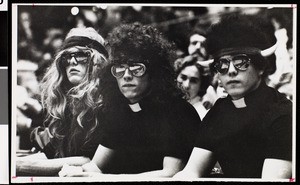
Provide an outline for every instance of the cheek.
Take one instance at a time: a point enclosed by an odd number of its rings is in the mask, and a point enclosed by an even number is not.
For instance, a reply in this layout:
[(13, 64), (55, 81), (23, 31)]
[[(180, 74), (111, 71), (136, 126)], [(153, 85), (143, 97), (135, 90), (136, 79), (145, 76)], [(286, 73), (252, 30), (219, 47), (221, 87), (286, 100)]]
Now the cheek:
[(88, 73), (87, 72), (87, 66), (83, 65), (81, 67), (81, 72), (84, 74)]
[(218, 73), (217, 75), (218, 83), (221, 85), (223, 85), (223, 82), (225, 79), (223, 76)]
[(190, 83), (190, 88), (194, 91), (198, 91), (198, 90), (200, 86), (200, 85), (196, 83), (192, 83), (191, 85)]
[(121, 90), (121, 82), (122, 78), (120, 79), (116, 79), (117, 84), (119, 89)]
[(139, 79), (138, 78), (138, 83), (140, 86), (139, 90), (140, 89), (142, 91), (147, 91), (145, 90), (149, 89), (150, 85), (150, 80), (148, 76), (144, 76), (143, 78)]

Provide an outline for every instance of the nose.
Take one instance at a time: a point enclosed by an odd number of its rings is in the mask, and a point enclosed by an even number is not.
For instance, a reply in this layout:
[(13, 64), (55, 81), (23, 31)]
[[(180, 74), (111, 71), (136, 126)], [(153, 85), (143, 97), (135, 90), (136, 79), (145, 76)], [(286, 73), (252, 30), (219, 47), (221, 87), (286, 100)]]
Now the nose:
[(229, 76), (233, 76), (237, 75), (238, 71), (237, 70), (234, 66), (232, 62), (231, 61), (229, 65), (228, 74)]
[(78, 64), (74, 56), (72, 56), (69, 62), (70, 65), (77, 65)]
[(128, 81), (132, 79), (133, 77), (131, 73), (128, 68), (127, 68), (124, 73), (124, 76), (123, 77), (125, 81)]

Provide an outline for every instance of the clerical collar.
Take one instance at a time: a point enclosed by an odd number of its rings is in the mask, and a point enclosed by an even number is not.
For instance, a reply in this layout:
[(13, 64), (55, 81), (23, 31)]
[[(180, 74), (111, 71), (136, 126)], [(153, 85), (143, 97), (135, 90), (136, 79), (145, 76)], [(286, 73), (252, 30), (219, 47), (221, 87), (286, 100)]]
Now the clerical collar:
[(136, 104), (128, 104), (132, 111), (134, 112), (138, 112), (142, 110), (139, 103), (134, 103)]
[(237, 100), (231, 100), (237, 109), (238, 108), (242, 108), (247, 107), (247, 106), (245, 102), (245, 98), (243, 98), (245, 97), (241, 98)]

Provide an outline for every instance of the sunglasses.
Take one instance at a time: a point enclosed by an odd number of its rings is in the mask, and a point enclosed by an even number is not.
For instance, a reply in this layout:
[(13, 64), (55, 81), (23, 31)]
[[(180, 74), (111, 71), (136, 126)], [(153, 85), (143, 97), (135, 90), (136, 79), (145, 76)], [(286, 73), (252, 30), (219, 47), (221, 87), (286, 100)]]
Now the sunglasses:
[(144, 64), (140, 63), (134, 63), (132, 64), (127, 65), (129, 64), (114, 65), (111, 67), (111, 71), (112, 75), (116, 78), (122, 78), (124, 75), (126, 70), (128, 69), (132, 75), (136, 77), (140, 77), (144, 75), (146, 71), (146, 66)]
[(62, 54), (61, 59), (62, 62), (64, 66), (67, 66), (71, 64), (71, 60), (74, 56), (75, 61), (79, 64), (83, 64), (87, 63), (88, 59), (90, 55), (90, 53), (81, 51), (77, 51), (79, 52), (67, 53)]
[(215, 70), (221, 74), (225, 74), (228, 72), (230, 64), (231, 61), (235, 68), (241, 71), (245, 71), (249, 67), (251, 59), (245, 54), (239, 54), (227, 58), (223, 58), (215, 59), (214, 64), (213, 66)]

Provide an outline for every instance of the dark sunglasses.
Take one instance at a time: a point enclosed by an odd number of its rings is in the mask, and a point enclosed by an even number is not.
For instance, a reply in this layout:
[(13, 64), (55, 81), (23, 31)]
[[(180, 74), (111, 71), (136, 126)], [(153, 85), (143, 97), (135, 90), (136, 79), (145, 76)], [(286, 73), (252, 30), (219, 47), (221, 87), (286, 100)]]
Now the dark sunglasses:
[(118, 65), (114, 65), (111, 67), (111, 71), (112, 75), (116, 78), (120, 78), (124, 76), (126, 69), (129, 69), (130, 73), (134, 76), (136, 77), (140, 77), (144, 75), (146, 71), (146, 66), (144, 64), (140, 63), (134, 63), (132, 64), (128, 64), (130, 65), (124, 64)]
[(232, 62), (235, 68), (241, 71), (245, 71), (249, 67), (251, 60), (251, 58), (245, 54), (239, 54), (227, 58), (223, 58), (215, 59), (214, 64), (213, 66), (215, 70), (221, 74), (226, 74), (228, 71), (230, 64), (230, 62)]
[(61, 60), (64, 66), (66, 66), (70, 65), (71, 61), (71, 60), (74, 56), (75, 61), (78, 63), (83, 64), (87, 63), (89, 56), (90, 58), (90, 53), (81, 51), (76, 52), (70, 53), (67, 52), (63, 54), (62, 53)]

